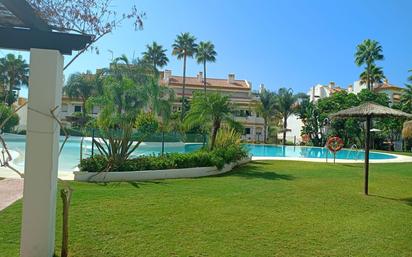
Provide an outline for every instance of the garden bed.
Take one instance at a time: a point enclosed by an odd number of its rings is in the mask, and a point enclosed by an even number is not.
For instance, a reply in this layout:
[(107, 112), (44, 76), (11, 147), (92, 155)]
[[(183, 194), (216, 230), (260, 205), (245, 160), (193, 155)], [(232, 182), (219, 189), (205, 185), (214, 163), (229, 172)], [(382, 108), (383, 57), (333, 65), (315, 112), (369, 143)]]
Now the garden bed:
[(207, 167), (198, 167), (190, 168), (174, 169), (152, 170), (135, 171), (103, 172), (96, 172), (78, 171), (74, 172), (74, 180), (78, 181), (95, 182), (109, 182), (132, 181), (142, 181), (164, 179), (187, 178), (191, 178), (211, 176), (225, 173), (231, 171), (235, 167), (249, 162), (252, 159), (248, 157), (235, 162), (230, 163), (225, 165), (220, 169), (215, 166)]

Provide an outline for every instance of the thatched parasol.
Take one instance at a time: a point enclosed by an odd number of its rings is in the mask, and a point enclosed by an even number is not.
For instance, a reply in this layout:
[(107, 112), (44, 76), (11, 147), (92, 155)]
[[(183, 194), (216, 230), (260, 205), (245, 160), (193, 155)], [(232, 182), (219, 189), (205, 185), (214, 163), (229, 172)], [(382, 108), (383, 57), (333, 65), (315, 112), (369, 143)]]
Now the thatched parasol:
[(408, 121), (403, 124), (402, 137), (405, 139), (412, 139), (412, 121)]
[(400, 117), (405, 117), (412, 118), (412, 115), (398, 110), (392, 109), (378, 104), (367, 102), (359, 106), (340, 111), (330, 116), (332, 118), (358, 117), (363, 118), (361, 117), (366, 117), (365, 142), (365, 182), (364, 191), (367, 196), (368, 194), (368, 188), (369, 166), (369, 157), (370, 141), (370, 137), (371, 121), (373, 117), (387, 117), (391, 116)]

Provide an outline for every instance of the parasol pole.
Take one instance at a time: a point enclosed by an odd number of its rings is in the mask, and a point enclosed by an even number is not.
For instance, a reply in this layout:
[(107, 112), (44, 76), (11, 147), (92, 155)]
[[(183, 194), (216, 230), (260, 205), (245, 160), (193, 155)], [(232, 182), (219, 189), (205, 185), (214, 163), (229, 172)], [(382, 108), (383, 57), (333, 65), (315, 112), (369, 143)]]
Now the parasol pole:
[(365, 195), (368, 195), (368, 189), (369, 171), (369, 157), (370, 139), (370, 135), (371, 119), (371, 115), (367, 115), (366, 120), (365, 142), (365, 168), (364, 166), (365, 172), (364, 191)]

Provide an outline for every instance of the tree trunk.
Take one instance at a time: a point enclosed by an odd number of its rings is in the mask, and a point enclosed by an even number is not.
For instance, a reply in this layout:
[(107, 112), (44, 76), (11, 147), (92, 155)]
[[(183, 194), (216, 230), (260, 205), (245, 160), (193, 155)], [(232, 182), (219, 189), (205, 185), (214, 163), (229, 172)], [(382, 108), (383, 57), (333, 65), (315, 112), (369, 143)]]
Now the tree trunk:
[(286, 145), (286, 134), (287, 130), (286, 132), (287, 128), (287, 116), (284, 116), (283, 131), (283, 145)]
[(163, 129), (162, 132), (162, 144), (161, 148), (162, 146), (161, 151), (161, 155), (163, 156), (164, 155), (165, 145), (165, 133)]
[(371, 85), (370, 70), (370, 66), (371, 66), (368, 62), (367, 67), (367, 87), (369, 91), (372, 91)]
[(63, 219), (62, 236), (62, 240), (61, 257), (67, 257), (68, 255), (69, 231), (69, 211), (72, 192), (72, 188), (69, 187), (61, 189), (61, 197), (63, 204)]
[(211, 134), (211, 141), (210, 150), (214, 150), (212, 149), (214, 148), (216, 139), (217, 133), (220, 127), (220, 123), (219, 121), (215, 121), (213, 124)]
[(263, 134), (264, 142), (266, 145), (267, 141), (267, 119), (264, 119), (264, 123)]
[(185, 113), (185, 91), (186, 75), (186, 54), (184, 55), (183, 72), (183, 78), (182, 95), (182, 105), (181, 120), (183, 120)]
[(207, 91), (207, 90), (206, 86), (207, 88), (206, 75), (206, 61), (204, 61), (204, 79), (203, 77), (204, 90), (205, 96)]

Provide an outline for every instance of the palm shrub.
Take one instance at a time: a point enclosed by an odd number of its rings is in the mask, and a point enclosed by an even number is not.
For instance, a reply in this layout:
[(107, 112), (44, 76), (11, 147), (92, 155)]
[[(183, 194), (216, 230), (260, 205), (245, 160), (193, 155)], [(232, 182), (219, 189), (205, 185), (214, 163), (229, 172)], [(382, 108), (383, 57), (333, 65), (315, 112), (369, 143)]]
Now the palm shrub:
[(144, 112), (148, 102), (148, 92), (146, 84), (141, 84), (126, 76), (122, 77), (116, 77), (109, 75), (105, 78), (104, 84), (103, 95), (92, 97), (87, 100), (87, 108), (91, 109), (95, 106), (100, 107), (100, 113), (92, 126), (97, 128), (101, 137), (98, 140), (94, 138), (94, 143), (100, 153), (105, 156), (108, 161), (107, 170), (112, 170), (130, 157), (144, 139), (147, 136), (153, 133), (157, 130), (158, 124), (152, 112)]
[(208, 92), (204, 94), (200, 92), (195, 92), (193, 95), (193, 99), (191, 105), (191, 107), (184, 120), (184, 124), (186, 128), (190, 129), (196, 126), (202, 126), (206, 128), (210, 128), (210, 138), (209, 149), (213, 150), (218, 132), (222, 125), (222, 123), (225, 123), (232, 127), (240, 127), (239, 122), (235, 121), (233, 115), (233, 108), (229, 100), (229, 97), (221, 94), (218, 92)]

